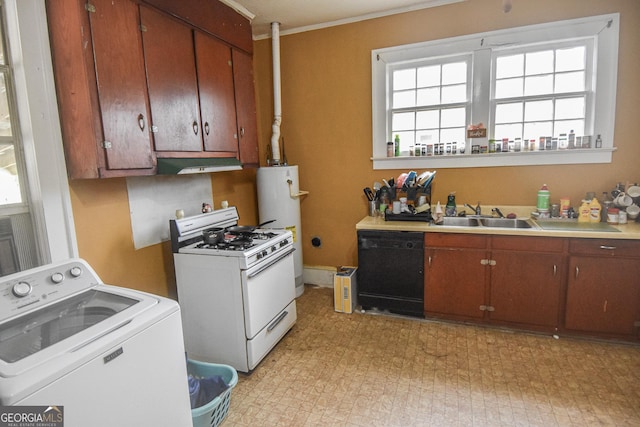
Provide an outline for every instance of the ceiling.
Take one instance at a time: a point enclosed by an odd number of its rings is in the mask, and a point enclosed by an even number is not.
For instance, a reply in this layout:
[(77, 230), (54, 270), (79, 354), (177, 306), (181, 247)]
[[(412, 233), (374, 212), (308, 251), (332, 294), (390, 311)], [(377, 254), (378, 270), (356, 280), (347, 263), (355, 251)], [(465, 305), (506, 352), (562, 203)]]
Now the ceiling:
[(307, 31), (319, 28), (359, 21), (373, 18), (460, 2), (464, 0), (320, 0), (220, 0), (252, 20), (253, 39), (269, 38), (271, 22), (280, 22), (280, 34), (286, 34)]

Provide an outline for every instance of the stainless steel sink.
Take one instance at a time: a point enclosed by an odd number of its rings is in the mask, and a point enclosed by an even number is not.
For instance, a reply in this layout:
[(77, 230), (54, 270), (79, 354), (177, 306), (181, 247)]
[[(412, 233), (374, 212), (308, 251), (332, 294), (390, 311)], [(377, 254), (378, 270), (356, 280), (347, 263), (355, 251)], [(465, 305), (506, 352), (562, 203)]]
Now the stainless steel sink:
[(515, 228), (519, 229), (526, 228), (532, 228), (531, 224), (528, 220), (522, 219), (500, 218), (483, 218), (479, 220), (484, 227), (511, 228)]
[(463, 217), (444, 217), (443, 222), (437, 225), (448, 226), (471, 227), (475, 227), (480, 226), (479, 219), (475, 218)]

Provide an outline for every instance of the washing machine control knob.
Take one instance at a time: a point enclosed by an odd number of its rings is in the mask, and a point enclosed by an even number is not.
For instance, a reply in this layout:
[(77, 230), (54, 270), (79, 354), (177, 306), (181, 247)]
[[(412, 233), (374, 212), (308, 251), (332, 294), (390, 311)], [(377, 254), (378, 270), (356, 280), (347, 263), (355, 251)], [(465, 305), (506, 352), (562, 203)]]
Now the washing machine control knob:
[(52, 274), (51, 279), (54, 284), (59, 284), (65, 279), (64, 274), (60, 273), (61, 272), (57, 272)]
[(71, 268), (70, 271), (71, 276), (76, 278), (81, 276), (82, 274), (82, 268), (78, 266), (75, 266)]
[(25, 282), (18, 282), (13, 286), (12, 291), (15, 296), (20, 298), (28, 296), (31, 292), (32, 291), (32, 287), (29, 283)]

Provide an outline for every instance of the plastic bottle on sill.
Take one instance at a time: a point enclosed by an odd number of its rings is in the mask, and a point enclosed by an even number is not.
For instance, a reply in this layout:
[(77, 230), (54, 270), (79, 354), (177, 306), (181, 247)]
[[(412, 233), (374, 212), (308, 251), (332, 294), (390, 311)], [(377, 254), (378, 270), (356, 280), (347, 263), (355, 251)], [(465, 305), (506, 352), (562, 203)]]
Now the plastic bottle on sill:
[(600, 222), (601, 220), (601, 206), (597, 199), (597, 198), (594, 197), (589, 204), (590, 216), (589, 215), (590, 222)]
[(400, 155), (400, 138), (398, 134), (395, 135), (394, 146), (394, 151), (395, 157), (399, 157)]
[(595, 143), (595, 148), (602, 148), (602, 141), (601, 136), (602, 135), (598, 134)]

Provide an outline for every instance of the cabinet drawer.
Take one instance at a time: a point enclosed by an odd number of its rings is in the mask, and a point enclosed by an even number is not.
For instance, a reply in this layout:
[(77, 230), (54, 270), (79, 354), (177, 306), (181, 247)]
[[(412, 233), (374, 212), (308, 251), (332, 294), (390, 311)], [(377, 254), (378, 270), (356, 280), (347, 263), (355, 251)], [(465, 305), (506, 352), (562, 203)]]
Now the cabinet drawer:
[(571, 239), (569, 249), (571, 254), (575, 254), (592, 255), (612, 257), (612, 256), (635, 257), (640, 257), (640, 242), (629, 240), (595, 239)]
[(503, 236), (492, 236), (492, 249), (505, 250), (536, 252), (558, 253), (562, 253), (565, 248), (567, 239), (559, 238), (537, 237)]
[(425, 233), (425, 247), (443, 247), (466, 248), (472, 248), (483, 249), (487, 247), (487, 236), (482, 235), (458, 233)]

